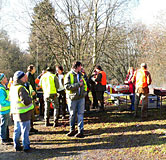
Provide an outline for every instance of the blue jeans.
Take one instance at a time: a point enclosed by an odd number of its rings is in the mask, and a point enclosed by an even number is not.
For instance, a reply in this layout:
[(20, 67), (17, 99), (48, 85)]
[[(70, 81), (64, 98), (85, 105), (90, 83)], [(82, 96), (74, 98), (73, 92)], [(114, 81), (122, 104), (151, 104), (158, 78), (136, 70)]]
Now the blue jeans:
[(134, 94), (130, 96), (131, 104), (130, 108), (133, 112), (134, 110), (134, 106), (135, 98), (135, 94)]
[(9, 112), (8, 114), (0, 115), (0, 139), (3, 140), (1, 139), (5, 140), (9, 138), (8, 128), (9, 122)]
[(20, 142), (19, 142), (21, 134), (22, 136), (22, 142), (24, 149), (30, 149), (29, 133), (30, 129), (30, 120), (22, 122), (16, 121), (14, 121), (14, 131), (13, 136), (14, 148), (16, 148), (20, 147)]
[(68, 100), (68, 108), (70, 116), (70, 121), (69, 119), (70, 127), (70, 131), (74, 131), (75, 129), (75, 123), (76, 111), (77, 113), (77, 120), (78, 128), (78, 132), (82, 132), (83, 131), (83, 127), (84, 123), (83, 122), (84, 114), (85, 102), (85, 98), (82, 98), (78, 100), (72, 100), (68, 99), (67, 102)]

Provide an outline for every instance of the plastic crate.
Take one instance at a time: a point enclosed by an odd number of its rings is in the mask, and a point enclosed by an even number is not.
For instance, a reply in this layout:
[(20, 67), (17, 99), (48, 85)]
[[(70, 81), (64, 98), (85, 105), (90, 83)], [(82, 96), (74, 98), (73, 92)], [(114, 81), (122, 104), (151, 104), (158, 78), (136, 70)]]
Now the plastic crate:
[(148, 108), (159, 108), (160, 104), (159, 106), (159, 100), (158, 96), (154, 95), (149, 95), (148, 98)]

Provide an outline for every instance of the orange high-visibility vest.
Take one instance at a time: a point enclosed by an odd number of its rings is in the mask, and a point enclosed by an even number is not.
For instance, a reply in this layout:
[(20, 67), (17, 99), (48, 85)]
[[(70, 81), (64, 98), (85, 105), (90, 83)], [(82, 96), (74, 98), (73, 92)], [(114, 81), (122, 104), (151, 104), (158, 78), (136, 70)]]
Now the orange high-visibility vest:
[(136, 88), (142, 87), (140, 88), (148, 87), (147, 79), (146, 70), (141, 69), (137, 71), (136, 76)]
[(39, 84), (40, 80), (39, 78), (36, 78), (35, 81), (36, 84)]
[(106, 77), (106, 73), (103, 71), (98, 72), (102, 74), (102, 78), (100, 83), (103, 85), (106, 85), (107, 83)]

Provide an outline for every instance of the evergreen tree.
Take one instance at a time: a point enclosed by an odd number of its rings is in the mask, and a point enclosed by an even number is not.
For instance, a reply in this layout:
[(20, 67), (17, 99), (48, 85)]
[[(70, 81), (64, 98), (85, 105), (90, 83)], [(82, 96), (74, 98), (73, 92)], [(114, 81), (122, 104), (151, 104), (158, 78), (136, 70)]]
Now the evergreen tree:
[(60, 56), (58, 56), (58, 53), (61, 52), (61, 47), (59, 46), (63, 46), (59, 43), (61, 42), (60, 37), (61, 36), (59, 32), (61, 30), (57, 30), (58, 25), (55, 20), (55, 10), (49, 0), (44, 0), (44, 1), (38, 4), (34, 9), (34, 13), (33, 17), (31, 33), (30, 40), (30, 52), (33, 56), (34, 57), (34, 61), (36, 64), (36, 68), (40, 71), (50, 65), (61, 64), (60, 60)]

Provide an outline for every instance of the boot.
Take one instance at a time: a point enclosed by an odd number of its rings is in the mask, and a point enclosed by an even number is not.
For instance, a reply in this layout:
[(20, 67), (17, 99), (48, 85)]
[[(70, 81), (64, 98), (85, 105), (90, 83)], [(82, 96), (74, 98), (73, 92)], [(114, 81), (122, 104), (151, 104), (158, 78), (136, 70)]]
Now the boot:
[(69, 132), (66, 134), (68, 137), (71, 137), (75, 135), (76, 134), (75, 130), (73, 130)]
[(79, 131), (75, 136), (75, 137), (80, 138), (84, 138), (84, 136), (83, 131)]
[(58, 120), (55, 120), (53, 126), (53, 127), (57, 127), (58, 125)]
[(31, 119), (31, 124), (30, 131), (28, 132), (33, 133), (37, 133), (39, 131), (36, 129), (34, 129), (33, 125), (33, 121)]
[(49, 122), (49, 118), (46, 118), (45, 124), (46, 128), (47, 126), (51, 126), (51, 124)]

